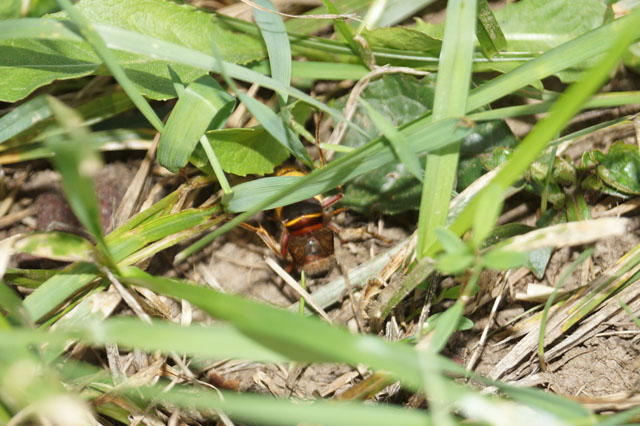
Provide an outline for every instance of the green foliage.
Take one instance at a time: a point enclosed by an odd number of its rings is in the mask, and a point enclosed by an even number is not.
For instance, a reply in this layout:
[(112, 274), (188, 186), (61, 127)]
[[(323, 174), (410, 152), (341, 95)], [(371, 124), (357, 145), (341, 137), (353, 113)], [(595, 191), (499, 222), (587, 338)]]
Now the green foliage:
[[(56, 397), (72, 403), (78, 420), (92, 415), (88, 401), (107, 422), (128, 422), (136, 412), (152, 413), (154, 404), (200, 410), (209, 417), (215, 409), (239, 421), (259, 424), (446, 424), (454, 414), (463, 422), (491, 421), (471, 414), (480, 407), (493, 414), (530, 412), (528, 406), (568, 424), (596, 424), (592, 412), (578, 403), (532, 389), (517, 389), (473, 375), (457, 364), (436, 354), (447, 346), (453, 332), (473, 326), (463, 315), (466, 304), (478, 290), (481, 271), (528, 266), (539, 277), (544, 274), (552, 249), (512, 248), (517, 235), (545, 232), (545, 225), (563, 219), (551, 208), (535, 228), (514, 224), (496, 227), (504, 199), (524, 186), (546, 196), (556, 209), (574, 209), (575, 218), (589, 215), (580, 188), (625, 197), (640, 194), (638, 147), (617, 143), (607, 152), (586, 152), (581, 169), (544, 151), (579, 108), (623, 105), (637, 102), (637, 93), (614, 94), (589, 100), (640, 33), (638, 12), (610, 23), (611, 8), (603, 1), (525, 0), (509, 4), (493, 18), (486, 1), (449, 1), (446, 28), (420, 23), (414, 27), (371, 28), (361, 33), (370, 47), (364, 47), (344, 19), (333, 22), (343, 41), (293, 35), (286, 27), (308, 34), (328, 21), (283, 21), (279, 15), (255, 10), (256, 25), (212, 14), (172, 1), (81, 0), (72, 10), (68, 0), (59, 0), (68, 13), (40, 19), (0, 20), (0, 99), (16, 102), (44, 85), (53, 83), (0, 118), (0, 164), (50, 156), (60, 175), (71, 206), (92, 239), (53, 231), (25, 234), (10, 241), (14, 251), (74, 262), (60, 270), (6, 270), (5, 282), (35, 289), (23, 299), (0, 280), (0, 423), (9, 423), (14, 415), (32, 410), (50, 422), (45, 407), (61, 408)], [(431, 285), (433, 271), (455, 275), (460, 284), (441, 292), (434, 305), (447, 298), (456, 300), (439, 314), (430, 316), (415, 338), (393, 343), (376, 336), (356, 334), (318, 320), (182, 281), (154, 277), (129, 265), (145, 266), (156, 253), (217, 229), (173, 258), (178, 261), (258, 211), (302, 200), (345, 184), (344, 204), (360, 212), (389, 214), (420, 208), (418, 257), (429, 255), (397, 273), (372, 301), (369, 319), (372, 330), (380, 330), (390, 312), (403, 313), (402, 299), (414, 289)], [(118, 344), (121, 350), (157, 351), (174, 359), (189, 355), (194, 371), (220, 358), (235, 357), (264, 362), (333, 362), (369, 366), (428, 398), (428, 409), (319, 401), (303, 405), (261, 396), (214, 392), (177, 383), (129, 388), (103, 370), (73, 360), (63, 352), (71, 339), (97, 348)], [(149, 127), (131, 107), (135, 104), (162, 134), (158, 155), (159, 162), (175, 172), (189, 162), (219, 178), (195, 176), (103, 238), (92, 175), (100, 164), (96, 152), (105, 141), (150, 140)], [(241, 176), (270, 174), (291, 154), (311, 168), (312, 160), (300, 139), (314, 140), (310, 117), (314, 109), (342, 121), (341, 114), (321, 100), (290, 86), (322, 79), (362, 78), (374, 62), (440, 71), (421, 79), (400, 74), (386, 75), (370, 82), (344, 138), (343, 155), (303, 177), (267, 177), (225, 187), (224, 172)], [(144, 315), (166, 315), (167, 319), (109, 318), (127, 292), (104, 291), (119, 283), (134, 296), (153, 293), (189, 303), (216, 320), (208, 325), (177, 326), (171, 315), (143, 305)], [(489, 110), (489, 104), (509, 94), (528, 101), (541, 95), (525, 88), (551, 75), (580, 80), (563, 94), (544, 92), (542, 103)], [(519, 145), (502, 119), (506, 117), (551, 111)], [(397, 22), (431, 1), (389, 1), (380, 25)], [(223, 128), (234, 104), (233, 91), (260, 125), (249, 128)], [(327, 0), (315, 13), (366, 12), (365, 0)], [(198, 208), (196, 189), (219, 184), (228, 197)], [(565, 326), (571, 326), (621, 287), (614, 284), (581, 307)], [(456, 379), (468, 376), (502, 391), (499, 397), (486, 398)], [(101, 79), (80, 78), (111, 73), (127, 93), (109, 86), (99, 87)], [(500, 168), (482, 190), (476, 185), (485, 168)], [(262, 87), (257, 98), (247, 95), (234, 80)], [(15, 1), (0, 5), (0, 17), (16, 17)], [(471, 72), (495, 68), (506, 74), (472, 79)], [(446, 219), (455, 180), (457, 190), (465, 190)], [(153, 110), (142, 97), (168, 99), (178, 95), (178, 103), (153, 103)], [(22, 14), (51, 9), (51, 3), (43, 0)], [(75, 112), (46, 93), (74, 102)], [(165, 129), (158, 119), (173, 107)], [(271, 95), (274, 89), (279, 104), (259, 101)], [(421, 185), (425, 154), (431, 158)], [(258, 0), (259, 5), (273, 10), (271, 0)], [(266, 58), (270, 61), (245, 67), (240, 65)], [(88, 132), (98, 122), (100, 131)], [(599, 64), (584, 74), (593, 61)]]
[[(221, 56), (228, 61), (244, 63), (265, 57), (263, 47), (255, 38), (229, 31), (216, 18), (187, 6), (182, 6), (161, 0), (144, 0), (136, 3), (123, 0), (82, 0), (76, 7), (91, 23), (107, 25), (144, 34), (210, 54), (214, 53), (210, 42), (214, 40)], [(23, 38), (0, 42), (0, 54), (6, 66), (0, 67), (0, 100), (15, 101), (25, 97), (34, 90), (57, 79), (76, 78), (99, 72), (100, 60), (87, 44), (61, 40), (49, 41)], [(115, 51), (115, 57), (136, 87), (143, 95), (156, 99), (168, 99), (176, 96), (167, 68), (167, 62), (131, 53)], [(202, 70), (178, 64), (170, 64), (186, 83), (204, 74)], [(56, 15), (59, 20), (63, 15)]]
[[(211, 130), (206, 135), (222, 167), (226, 172), (241, 176), (245, 176), (249, 174), (263, 175), (273, 173), (274, 169), (289, 157), (289, 152), (261, 127), (254, 128)], [(191, 162), (198, 167), (209, 172), (208, 162), (201, 147), (197, 147), (191, 158)]]

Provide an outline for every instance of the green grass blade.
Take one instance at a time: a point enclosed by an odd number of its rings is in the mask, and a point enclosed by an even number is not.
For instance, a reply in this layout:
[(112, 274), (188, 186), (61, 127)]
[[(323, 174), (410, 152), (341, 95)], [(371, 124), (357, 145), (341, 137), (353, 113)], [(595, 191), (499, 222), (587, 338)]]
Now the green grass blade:
[(216, 324), (205, 327), (200, 324), (195, 324), (187, 327), (162, 321), (156, 321), (151, 324), (145, 323), (136, 318), (121, 317), (102, 321), (92, 321), (58, 326), (54, 331), (18, 330), (4, 332), (0, 331), (0, 341), (23, 345), (28, 344), (39, 344), (64, 341), (69, 339), (80, 340), (98, 346), (113, 342), (126, 347), (142, 349), (149, 352), (160, 351), (167, 353), (174, 351), (181, 354), (214, 358), (241, 358), (271, 362), (285, 362), (286, 358), (258, 344), (227, 324)]
[[(366, 52), (365, 47), (356, 41), (350, 28), (342, 19), (334, 19), (333, 21), (335, 30), (345, 41), (355, 55), (359, 57), (362, 62), (366, 67), (370, 64), (372, 56), (370, 52)], [(331, 0), (322, 0), (329, 13), (339, 15), (340, 13)]]
[(131, 100), (157, 131), (162, 132), (163, 128), (162, 122), (144, 98), (137, 91), (116, 59), (103, 40), (86, 18), (84, 18), (80, 12), (74, 8), (69, 0), (56, 0), (61, 8), (68, 14), (71, 19), (78, 27), (79, 31), (100, 57), (118, 82), (129, 96)]
[(92, 265), (86, 264), (74, 264), (69, 267), (59, 274), (55, 275), (40, 286), (32, 293), (25, 298), (23, 303), (33, 322), (39, 321), (46, 315), (65, 302), (69, 300), (70, 297), (89, 285), (96, 277), (96, 269)]
[[(6, 315), (6, 318), (17, 325), (21, 324), (22, 325), (28, 326), (32, 324), (31, 319), (20, 298), (3, 280), (0, 280), (0, 307), (6, 314), (0, 312), (0, 316)], [(1, 325), (0, 329), (2, 329)]]
[(93, 259), (94, 246), (89, 241), (82, 237), (77, 235), (58, 231), (50, 231), (48, 232), (37, 232), (29, 233), (17, 240), (14, 244), (14, 249), (24, 253), (27, 253), (35, 256), (67, 262), (74, 262), (78, 261), (91, 262)]
[(414, 175), (419, 181), (423, 180), (423, 172), (417, 156), (410, 150), (409, 146), (402, 133), (397, 130), (393, 124), (383, 115), (376, 110), (367, 102), (362, 97), (359, 101), (365, 108), (375, 126), (380, 130), (391, 145), (399, 161), (403, 163), (410, 173)]
[[(152, 401), (165, 401), (172, 406), (176, 405), (187, 408), (196, 408), (202, 410), (221, 410), (236, 421), (248, 424), (273, 425), (271, 426), (302, 424), (314, 424), (330, 426), (356, 425), (379, 426), (397, 425), (408, 426), (432, 426), (428, 412), (389, 405), (373, 405), (361, 403), (329, 401), (320, 399), (308, 404), (302, 404), (282, 399), (247, 393), (242, 394), (201, 389), (196, 393), (174, 388), (169, 390), (159, 387), (153, 388), (140, 388), (139, 392)], [(139, 398), (137, 391), (129, 392), (132, 398)]]
[(0, 143), (4, 142), (32, 126), (36, 122), (49, 118), (52, 114), (45, 96), (39, 96), (20, 105), (7, 114), (0, 118)]
[(90, 232), (107, 264), (113, 264), (103, 236), (100, 212), (94, 185), (92, 175), (101, 164), (101, 159), (97, 154), (89, 132), (81, 126), (81, 120), (72, 110), (54, 98), (49, 98), (50, 107), (61, 126), (68, 131), (68, 138), (61, 136), (52, 136), (47, 143), (55, 155), (51, 160), (58, 171), (61, 175), (63, 187), (66, 197), (74, 213), (80, 222)]
[[(467, 109), (467, 99), (471, 77), (473, 46), (476, 16), (476, 1), (459, 0), (448, 3), (444, 37), (436, 86), (432, 119), (435, 121), (447, 118), (463, 116)], [(435, 239), (435, 229), (445, 225), (458, 162), (459, 144), (454, 144), (427, 156), (424, 181), (418, 225), (418, 240), (416, 250), (419, 258), (425, 256), (426, 249)]]
[(231, 113), (235, 105), (235, 99), (231, 96), (209, 75), (205, 75), (190, 83), (183, 91), (168, 120), (158, 146), (157, 156), (159, 163), (168, 169), (175, 172), (186, 165), (200, 139), (208, 129), (216, 129), (222, 127)]
[(490, 8), (487, 0), (478, 0), (477, 21), (477, 25), (476, 34), (481, 47), (487, 57), (491, 58), (507, 47), (507, 42), (498, 22)]
[[(259, 28), (268, 51), (271, 77), (285, 85), (290, 85), (292, 70), (291, 49), (287, 32), (281, 16), (258, 9), (253, 9), (254, 20)], [(277, 11), (270, 0), (254, 0), (256, 4), (270, 10)], [(287, 101), (286, 93), (282, 98), (283, 106)]]
[[(219, 293), (211, 289), (164, 278), (152, 277), (138, 270), (126, 269), (123, 281), (129, 284), (144, 287), (165, 295), (186, 300), (213, 316), (230, 322), (238, 329), (263, 345), (296, 361), (335, 361), (353, 364), (364, 363), (374, 368), (383, 369), (395, 375), (412, 388), (422, 387), (422, 381), (418, 373), (424, 367), (418, 359), (428, 355), (420, 354), (408, 345), (392, 342), (388, 342), (376, 337), (364, 335), (352, 335), (345, 329), (334, 327), (316, 318), (300, 317), (295, 313), (264, 305), (241, 297)], [(439, 358), (428, 356), (431, 369), (441, 365)]]
[[(569, 87), (567, 90), (553, 106), (548, 117), (539, 122), (520, 144), (504, 167), (495, 177), (490, 185), (497, 185), (504, 190), (518, 179), (546, 146), (549, 142), (580, 109), (588, 99), (605, 81), (610, 71), (618, 62), (630, 44), (636, 40), (640, 23), (640, 8), (625, 17), (618, 20), (609, 25), (617, 23), (616, 30), (616, 35), (612, 40), (610, 49), (597, 64), (588, 71), (583, 79)], [(461, 235), (470, 225), (478, 200), (477, 196), (461, 213), (451, 225), (450, 229), (457, 235)], [(429, 251), (434, 252), (437, 246), (433, 246)]]

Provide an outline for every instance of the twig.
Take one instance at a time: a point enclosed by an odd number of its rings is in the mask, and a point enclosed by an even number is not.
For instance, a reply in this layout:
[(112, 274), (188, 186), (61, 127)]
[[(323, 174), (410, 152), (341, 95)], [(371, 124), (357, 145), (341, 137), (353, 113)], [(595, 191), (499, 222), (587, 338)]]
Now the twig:
[(306, 302), (316, 310), (321, 317), (331, 324), (333, 323), (328, 315), (321, 306), (317, 304), (311, 295), (304, 289), (270, 257), (265, 257), (265, 261), (269, 267), (271, 267), (287, 284), (302, 297), (304, 298)]

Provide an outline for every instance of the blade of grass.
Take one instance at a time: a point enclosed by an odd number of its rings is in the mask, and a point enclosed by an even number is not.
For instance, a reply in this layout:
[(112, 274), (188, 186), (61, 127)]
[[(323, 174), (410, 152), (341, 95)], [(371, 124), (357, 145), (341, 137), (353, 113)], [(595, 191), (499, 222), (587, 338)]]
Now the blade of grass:
[(551, 294), (545, 303), (540, 322), (540, 331), (538, 345), (538, 358), (542, 371), (546, 371), (546, 363), (544, 357), (544, 337), (548, 314), (550, 307), (552, 306), (558, 291), (562, 286), (567, 277), (571, 275), (575, 269), (593, 254), (594, 248), (590, 247), (579, 255), (562, 274), (556, 283)]
[(477, 21), (477, 25), (476, 34), (481, 47), (487, 57), (492, 58), (507, 46), (507, 42), (498, 22), (490, 8), (487, 0), (478, 0)]
[(46, 97), (39, 96), (20, 105), (7, 114), (0, 118), (0, 143), (4, 142), (7, 140), (32, 126), (36, 122), (46, 119), (52, 115)]
[[(342, 19), (335, 19), (333, 20), (335, 32), (340, 34), (351, 50), (362, 62), (365, 66), (369, 67), (372, 58), (371, 52), (366, 50), (365, 47), (356, 41), (350, 28)], [(340, 13), (331, 0), (322, 0), (328, 11), (332, 14), (339, 15)]]
[[(32, 326), (32, 321), (20, 298), (4, 281), (0, 279), (0, 307), (7, 314), (0, 313), (0, 316), (6, 316), (7, 319), (17, 325)], [(4, 327), (0, 327), (1, 330)]]
[(50, 107), (61, 126), (68, 131), (68, 139), (61, 136), (53, 136), (46, 142), (55, 154), (51, 160), (57, 170), (61, 175), (63, 188), (69, 204), (77, 218), (93, 237), (102, 256), (107, 265), (114, 266), (113, 261), (103, 235), (99, 208), (92, 175), (101, 166), (101, 159), (97, 154), (90, 133), (81, 124), (81, 119), (69, 108), (56, 99), (48, 98)]
[(108, 68), (114, 77), (122, 87), (139, 110), (158, 132), (162, 132), (163, 128), (162, 122), (145, 99), (135, 88), (120, 65), (99, 34), (82, 14), (74, 8), (69, 0), (56, 0), (59, 6), (67, 13), (70, 18), (77, 26), (82, 35), (92, 47)]
[[(448, 3), (445, 30), (436, 85), (432, 120), (436, 121), (447, 118), (463, 116), (467, 109), (467, 100), (471, 77), (471, 63), (475, 30), (476, 1), (459, 0)], [(431, 153), (427, 157), (418, 224), (418, 239), (416, 251), (419, 258), (424, 257), (428, 246), (435, 240), (435, 228), (445, 225), (459, 156), (459, 144), (452, 144), (446, 148)]]
[[(254, 20), (260, 30), (263, 39), (266, 45), (269, 58), (271, 77), (285, 85), (290, 85), (292, 70), (291, 49), (287, 32), (281, 16), (254, 8), (253, 12)], [(269, 10), (278, 11), (270, 0), (253, 0), (259, 5)], [(287, 104), (287, 94), (280, 96), (281, 107)]]
[[(610, 71), (618, 62), (630, 44), (637, 38), (637, 32), (640, 27), (640, 10), (635, 10), (626, 17), (615, 22), (621, 22), (620, 26), (616, 26), (617, 31), (610, 49), (598, 63), (588, 71), (582, 80), (570, 86), (567, 90), (553, 106), (548, 117), (539, 122), (520, 144), (503, 168), (498, 172), (490, 185), (498, 185), (503, 191), (515, 182), (535, 159), (548, 143), (580, 109), (592, 94), (601, 86), (608, 76)], [(461, 235), (470, 226), (479, 196), (472, 200), (449, 227), (456, 235)], [(438, 249), (435, 243), (427, 252), (433, 254)]]
[(423, 179), (423, 172), (417, 156), (411, 151), (407, 142), (404, 137), (387, 118), (376, 110), (367, 102), (360, 97), (359, 101), (366, 109), (373, 123), (383, 134), (390, 144), (400, 162), (402, 162), (409, 172), (415, 176), (421, 183)]
[(184, 354), (214, 358), (241, 358), (271, 362), (283, 362), (288, 359), (265, 348), (227, 324), (216, 324), (205, 327), (200, 324), (184, 326), (163, 321), (158, 321), (148, 324), (136, 318), (122, 317), (100, 321), (93, 321), (57, 327), (50, 331), (21, 329), (0, 331), (0, 345), (12, 346), (62, 342), (69, 340), (81, 340), (95, 346), (101, 346), (107, 343), (115, 343), (126, 347), (142, 349), (149, 352), (160, 351), (167, 353), (174, 351)]
[(376, 337), (363, 335), (352, 335), (345, 329), (332, 326), (316, 318), (302, 317), (293, 312), (285, 311), (236, 296), (219, 293), (211, 289), (173, 280), (151, 276), (133, 268), (126, 268), (124, 272), (123, 282), (133, 285), (144, 287), (165, 295), (186, 300), (213, 316), (230, 322), (237, 328), (263, 345), (296, 361), (338, 361), (353, 364), (363, 363), (375, 368), (384, 369), (396, 375), (411, 388), (420, 388), (423, 380), (415, 374), (425, 367), (419, 364), (419, 357), (429, 358), (427, 370), (442, 366), (439, 358), (419, 353), (408, 345), (394, 342), (388, 342)]
[(207, 130), (221, 128), (231, 113), (235, 105), (235, 99), (231, 96), (208, 74), (197, 79), (185, 87), (170, 115), (158, 145), (157, 157), (160, 164), (170, 170), (176, 172), (187, 164), (196, 146)]

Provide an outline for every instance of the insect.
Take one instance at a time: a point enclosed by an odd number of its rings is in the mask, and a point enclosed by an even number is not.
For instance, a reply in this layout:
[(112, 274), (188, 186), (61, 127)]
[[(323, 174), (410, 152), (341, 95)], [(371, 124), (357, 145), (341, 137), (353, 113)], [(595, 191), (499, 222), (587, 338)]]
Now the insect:
[[(287, 206), (275, 208), (275, 217), (281, 228), (280, 245), (262, 226), (254, 227), (248, 224), (242, 224), (244, 228), (254, 231), (273, 252), (283, 259), (287, 259), (287, 253), (291, 256), (294, 268), (303, 270), (308, 276), (316, 276), (321, 275), (329, 271), (335, 263), (334, 248), (334, 234), (339, 232), (336, 226), (330, 223), (329, 218), (343, 209), (334, 210), (329, 216), (324, 210), (342, 198), (342, 193), (323, 200), (319, 195)], [(294, 168), (285, 168), (276, 173), (277, 176), (304, 176), (305, 173)]]
[[(328, 272), (335, 263), (334, 248), (334, 232), (338, 232), (329, 221), (330, 216), (326, 214), (325, 209), (339, 200), (343, 196), (339, 194), (323, 200), (319, 195), (287, 206), (280, 207), (275, 210), (276, 217), (282, 227), (280, 242), (280, 255), (285, 259), (288, 252), (291, 256), (295, 266), (302, 269), (307, 275), (316, 276)], [(277, 176), (304, 176), (304, 172), (291, 168), (279, 170)]]

